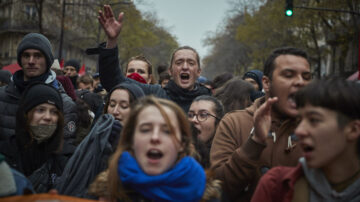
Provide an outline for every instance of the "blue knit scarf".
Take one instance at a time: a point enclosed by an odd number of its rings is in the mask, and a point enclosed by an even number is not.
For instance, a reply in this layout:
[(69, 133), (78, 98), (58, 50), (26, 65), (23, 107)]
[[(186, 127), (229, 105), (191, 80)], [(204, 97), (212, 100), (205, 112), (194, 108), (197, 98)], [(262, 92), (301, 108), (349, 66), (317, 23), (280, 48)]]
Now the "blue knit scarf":
[(123, 152), (118, 163), (118, 173), (123, 185), (132, 189), (141, 194), (145, 197), (157, 201), (199, 201), (202, 197), (205, 190), (206, 182), (206, 178), (204, 170), (192, 157), (183, 157), (173, 168), (162, 174), (154, 176), (151, 176), (144, 173), (138, 164), (135, 158), (131, 156), (129, 152)]

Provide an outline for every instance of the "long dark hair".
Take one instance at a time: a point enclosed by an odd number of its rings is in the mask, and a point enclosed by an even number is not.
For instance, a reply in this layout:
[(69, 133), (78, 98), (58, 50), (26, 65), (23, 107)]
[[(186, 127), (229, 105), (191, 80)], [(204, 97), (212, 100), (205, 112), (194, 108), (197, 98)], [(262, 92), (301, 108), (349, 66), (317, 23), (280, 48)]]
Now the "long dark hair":
[(26, 95), (25, 90), (23, 97), (20, 101), (20, 104), (16, 116), (16, 125), (15, 134), (17, 146), (21, 156), (24, 172), (26, 176), (30, 175), (35, 170), (41, 166), (51, 155), (55, 153), (59, 153), (62, 149), (63, 140), (64, 118), (63, 113), (59, 108), (57, 112), (58, 116), (57, 127), (55, 131), (51, 137), (45, 142), (38, 144), (34, 139), (32, 133), (30, 129), (30, 125), (36, 106), (32, 108), (26, 113), (25, 109), (26, 107), (22, 100)]

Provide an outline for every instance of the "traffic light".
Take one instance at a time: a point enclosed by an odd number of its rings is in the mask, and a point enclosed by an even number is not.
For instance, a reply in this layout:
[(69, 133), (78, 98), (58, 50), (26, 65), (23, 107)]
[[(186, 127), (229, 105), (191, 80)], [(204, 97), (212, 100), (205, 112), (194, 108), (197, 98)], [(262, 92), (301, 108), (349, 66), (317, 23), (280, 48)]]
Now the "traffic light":
[(284, 0), (286, 1), (285, 10), (285, 15), (289, 17), (291, 17), (293, 14), (293, 0)]

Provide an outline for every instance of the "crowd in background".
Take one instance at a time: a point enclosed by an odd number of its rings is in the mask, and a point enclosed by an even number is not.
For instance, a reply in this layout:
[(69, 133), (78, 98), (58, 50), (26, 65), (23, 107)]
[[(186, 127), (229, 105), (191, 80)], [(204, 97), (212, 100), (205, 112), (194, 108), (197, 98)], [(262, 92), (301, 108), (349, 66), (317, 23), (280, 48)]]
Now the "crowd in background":
[(122, 13), (115, 17), (110, 6), (105, 5), (98, 18), (108, 41), (91, 50), (99, 54), (99, 73), (79, 75), (80, 60), (70, 59), (61, 67), (53, 55), (51, 43), (43, 34), (29, 33), (22, 39), (17, 48), (17, 60), (22, 69), (12, 74), (0, 69), (0, 198), (12, 200), (10, 196), (54, 192), (61, 195), (105, 201), (323, 201), (360, 201), (360, 83), (339, 78), (313, 79), (307, 53), (294, 47), (280, 47), (269, 54), (262, 70), (250, 70), (240, 77), (226, 72), (215, 77), (211, 80), (201, 76), (200, 58), (196, 50), (189, 46), (181, 46), (173, 52), (168, 65), (161, 65), (155, 69), (147, 58), (142, 55), (131, 57), (124, 68), (119, 66), (117, 41), (124, 21)]

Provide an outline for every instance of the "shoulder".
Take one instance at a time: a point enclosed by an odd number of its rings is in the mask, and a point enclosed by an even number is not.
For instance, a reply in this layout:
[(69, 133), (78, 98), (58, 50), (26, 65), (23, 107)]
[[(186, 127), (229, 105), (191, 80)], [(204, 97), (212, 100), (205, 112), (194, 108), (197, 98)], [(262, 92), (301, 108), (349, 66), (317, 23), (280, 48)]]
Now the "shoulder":
[(301, 176), (302, 176), (303, 172), (300, 164), (299, 164), (295, 167), (291, 167), (281, 166), (275, 167), (269, 170), (266, 174), (262, 176), (259, 182), (257, 190), (258, 189), (264, 189), (269, 191), (271, 190), (273, 191), (278, 190), (278, 191), (286, 189), (293, 187), (297, 179)]

